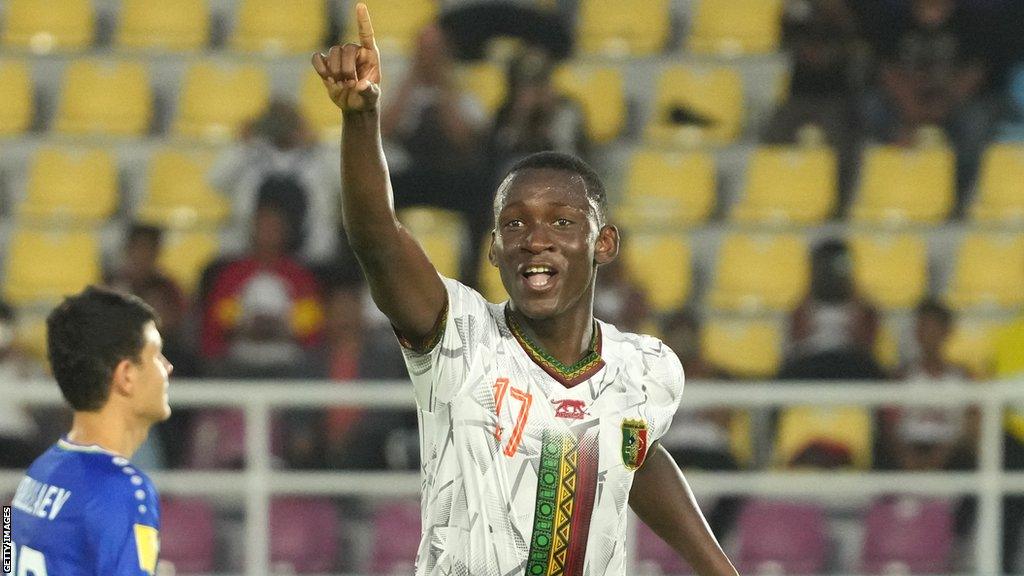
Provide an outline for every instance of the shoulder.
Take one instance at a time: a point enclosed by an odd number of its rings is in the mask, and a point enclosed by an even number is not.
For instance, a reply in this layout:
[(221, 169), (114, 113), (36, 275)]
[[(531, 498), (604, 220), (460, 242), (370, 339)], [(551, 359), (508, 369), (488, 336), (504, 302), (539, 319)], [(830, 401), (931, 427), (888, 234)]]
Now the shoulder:
[(658, 385), (675, 393), (681, 393), (684, 377), (682, 365), (674, 351), (660, 339), (650, 335), (624, 332), (609, 324), (601, 322), (600, 325), (607, 348), (601, 352), (607, 362), (618, 362), (628, 368), (634, 367), (642, 371), (644, 375)]

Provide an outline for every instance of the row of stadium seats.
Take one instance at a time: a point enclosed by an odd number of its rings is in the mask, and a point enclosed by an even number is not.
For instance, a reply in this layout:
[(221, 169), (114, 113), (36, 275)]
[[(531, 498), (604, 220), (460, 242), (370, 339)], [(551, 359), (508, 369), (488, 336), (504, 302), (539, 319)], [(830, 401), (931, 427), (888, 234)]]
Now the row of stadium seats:
[[(72, 60), (65, 66), (54, 119), (38, 118), (34, 73), (27, 59), (0, 59), (0, 98), (10, 104), (0, 111), (0, 136), (22, 135), (38, 123), (63, 136), (139, 137), (153, 132), (158, 98), (154, 98), (154, 74), (145, 58), (90, 57)], [(644, 135), (649, 142), (663, 146), (725, 145), (738, 139), (745, 127), (744, 80), (736, 66), (667, 64), (661, 67), (652, 99), (653, 110)], [(187, 68), (169, 99), (175, 101), (177, 114), (170, 126), (170, 135), (183, 138), (222, 141), (234, 135), (241, 124), (263, 110), (272, 92), (270, 75), (264, 64), (211, 58), (187, 59)], [(570, 62), (557, 68), (553, 81), (562, 94), (578, 102), (585, 119), (589, 137), (596, 143), (609, 143), (622, 134), (626, 123), (628, 100), (649, 98), (645, 93), (629, 93), (620, 67), (610, 64)], [(324, 139), (336, 140), (341, 116), (324, 96), (320, 79), (304, 64), (295, 64), (305, 72), (296, 95), (301, 110)], [(457, 73), (462, 85), (492, 114), (505, 98), (505, 70), (496, 63), (485, 62), (460, 66)], [(672, 121), (673, 111), (682, 108), (705, 121), (707, 125), (679, 124)]]
[[(343, 23), (344, 38), (356, 38), (350, 5), (336, 11), (326, 0), (236, 0), (233, 14), (228, 15), (232, 30), (226, 43), (234, 51), (271, 55), (306, 53), (319, 48), (330, 30), (332, 14)], [(576, 31), (582, 53), (618, 56), (641, 56), (663, 52), (671, 43), (673, 17), (671, 0), (580, 0)], [(694, 53), (731, 56), (774, 52), (779, 46), (782, 0), (699, 0), (690, 19), (685, 49)], [(172, 3), (161, 0), (120, 0), (112, 44), (119, 49), (182, 52), (201, 50), (211, 46), (211, 11), (206, 0), (180, 0)], [(34, 0), (7, 0), (0, 42), (5, 49), (42, 53), (84, 51), (95, 44), (97, 36), (97, 11), (92, 0), (62, 0), (59, 11), (51, 4)], [(438, 14), (439, 6), (436, 0), (366, 0), (374, 20), (378, 44), (386, 51), (408, 52), (418, 31)]]
[[(283, 497), (272, 500), (270, 507), (271, 561), (276, 570), (289, 573), (324, 573), (337, 570), (340, 564), (352, 564), (355, 559), (344, 562), (339, 542), (365, 526), (369, 534), (366, 574), (394, 574), (409, 570), (419, 544), (420, 532), (419, 502), (411, 499), (376, 503), (367, 522), (355, 523), (341, 515), (332, 499)], [(870, 574), (901, 573), (951, 573), (954, 569), (954, 504), (949, 500), (890, 497), (873, 500), (862, 517), (864, 534), (861, 542), (858, 569)], [(826, 573), (833, 558), (828, 512), (822, 505), (754, 499), (744, 505), (736, 522), (734, 559), (742, 573), (770, 573), (805, 574)], [(172, 565), (177, 574), (211, 573), (217, 568), (218, 517), (214, 508), (207, 501), (195, 498), (167, 498), (162, 502), (161, 561)], [(692, 569), (644, 524), (638, 522), (636, 560), (641, 574), (693, 574)]]

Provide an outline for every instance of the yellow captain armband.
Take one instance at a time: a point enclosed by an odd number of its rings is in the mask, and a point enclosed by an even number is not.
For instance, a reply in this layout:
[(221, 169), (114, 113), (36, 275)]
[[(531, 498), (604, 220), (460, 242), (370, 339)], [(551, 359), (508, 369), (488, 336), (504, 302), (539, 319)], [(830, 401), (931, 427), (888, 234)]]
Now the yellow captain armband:
[(151, 526), (139, 524), (134, 524), (134, 532), (140, 568), (151, 575), (155, 575), (159, 551), (159, 534), (157, 529)]

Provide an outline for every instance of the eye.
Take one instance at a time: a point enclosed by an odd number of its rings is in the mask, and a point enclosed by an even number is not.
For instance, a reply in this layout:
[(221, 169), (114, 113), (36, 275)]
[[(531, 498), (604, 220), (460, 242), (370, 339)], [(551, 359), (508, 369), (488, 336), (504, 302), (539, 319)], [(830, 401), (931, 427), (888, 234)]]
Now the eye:
[(509, 228), (519, 228), (523, 226), (523, 222), (518, 219), (513, 219), (505, 222), (504, 227)]
[(559, 218), (555, 221), (555, 225), (561, 227), (565, 227), (570, 225), (574, 222), (565, 218)]

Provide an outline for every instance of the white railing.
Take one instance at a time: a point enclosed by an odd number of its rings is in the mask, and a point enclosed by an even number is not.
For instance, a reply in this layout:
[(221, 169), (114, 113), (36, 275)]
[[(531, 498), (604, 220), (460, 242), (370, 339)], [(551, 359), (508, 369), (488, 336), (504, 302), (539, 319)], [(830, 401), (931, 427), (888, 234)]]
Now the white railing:
[[(729, 493), (770, 497), (787, 497), (833, 502), (837, 499), (895, 493), (943, 496), (973, 494), (979, 502), (974, 542), (975, 573), (982, 576), (998, 574), (1001, 569), (1002, 537), (1002, 497), (1008, 493), (1024, 493), (1024, 473), (1008, 473), (1002, 470), (1002, 413), (1008, 403), (1024, 403), (1024, 381), (1003, 381), (941, 388), (941, 393), (922, 396), (919, 388), (875, 383), (695, 382), (686, 385), (683, 402), (686, 407), (725, 406), (739, 408), (764, 408), (789, 405), (858, 405), (869, 407), (887, 405), (978, 406), (981, 412), (978, 471), (953, 473), (937, 472), (908, 473), (876, 472), (791, 472), (764, 470), (737, 472), (687, 472), (687, 477), (696, 494), (706, 496)], [(178, 381), (171, 383), (171, 405), (181, 407), (235, 407), (244, 410), (246, 427), (246, 469), (232, 472), (165, 471), (152, 474), (161, 493), (210, 496), (245, 495), (245, 573), (259, 576), (269, 572), (268, 503), (272, 494), (337, 495), (384, 497), (416, 495), (420, 489), (419, 473), (353, 472), (290, 472), (271, 468), (269, 437), (271, 409), (349, 405), (365, 407), (413, 408), (411, 385), (405, 382), (371, 383), (298, 382)], [(4, 403), (57, 404), (62, 401), (53, 382), (14, 383), (0, 382), (0, 397)], [(12, 492), (20, 479), (21, 471), (0, 471), (0, 492)]]

